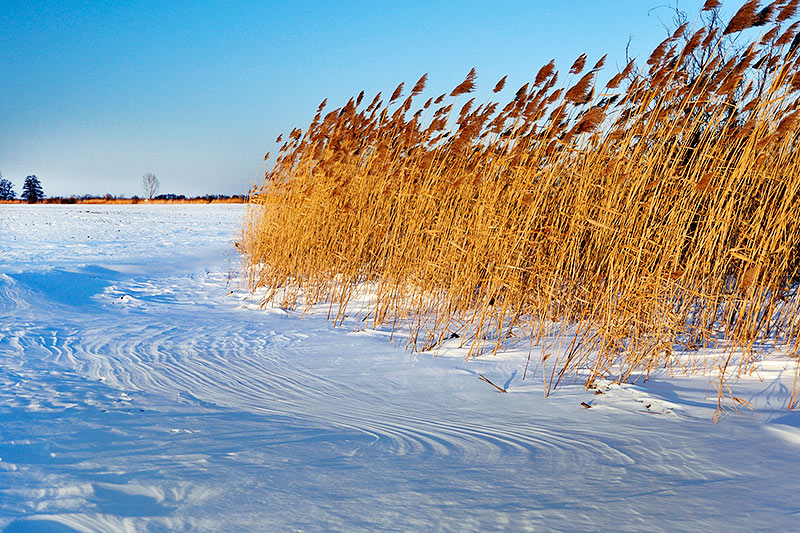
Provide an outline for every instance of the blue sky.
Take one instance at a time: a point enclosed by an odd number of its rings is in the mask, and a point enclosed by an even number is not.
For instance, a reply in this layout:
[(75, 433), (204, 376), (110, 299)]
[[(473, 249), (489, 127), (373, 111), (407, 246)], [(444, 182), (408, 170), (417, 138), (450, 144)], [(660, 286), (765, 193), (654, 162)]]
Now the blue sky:
[[(190, 195), (243, 193), (262, 176), (264, 152), (274, 149), (274, 138), (296, 126), (306, 127), (323, 97), (335, 108), (363, 89), (370, 96), (379, 90), (391, 92), (401, 80), (411, 84), (428, 72), (431, 96), (458, 85), (471, 67), (477, 68), (479, 88), (488, 92), (499, 78), (508, 73), (510, 92), (532, 79), (539, 67), (554, 57), (563, 77), (577, 55), (587, 52), (591, 63), (608, 52), (607, 72), (611, 74), (624, 62), (625, 45), (631, 36), (631, 54), (645, 57), (667, 34), (662, 24), (670, 22), (672, 0), (455, 1), (351, 2), (275, 1), (208, 2), (203, 0), (158, 2), (69, 1), (47, 2), (4, 0), (0, 14), (0, 172), (14, 183), (18, 194), (25, 176), (36, 173), (48, 196), (90, 194), (141, 195), (141, 175), (151, 171), (159, 177), (163, 191)], [(703, 0), (681, 0), (679, 5), (693, 20)], [(727, 16), (741, 3), (726, 1)]]

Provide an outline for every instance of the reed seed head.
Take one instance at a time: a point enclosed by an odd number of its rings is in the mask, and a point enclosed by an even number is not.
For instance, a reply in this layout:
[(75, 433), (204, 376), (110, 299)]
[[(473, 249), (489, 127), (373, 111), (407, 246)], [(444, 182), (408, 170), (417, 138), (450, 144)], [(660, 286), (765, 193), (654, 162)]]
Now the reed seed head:
[(451, 92), (451, 96), (456, 97), (462, 94), (473, 92), (475, 88), (475, 84), (476, 74), (475, 68), (472, 68), (469, 72), (464, 80)]
[(579, 74), (583, 71), (587, 58), (586, 54), (584, 53), (577, 58), (569, 70), (569, 74)]

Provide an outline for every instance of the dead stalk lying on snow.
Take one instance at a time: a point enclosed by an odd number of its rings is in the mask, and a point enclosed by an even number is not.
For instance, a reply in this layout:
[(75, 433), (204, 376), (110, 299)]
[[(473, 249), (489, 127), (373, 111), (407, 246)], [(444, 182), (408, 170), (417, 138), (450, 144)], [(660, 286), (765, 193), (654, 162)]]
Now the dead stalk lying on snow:
[(502, 393), (506, 393), (509, 392), (505, 389), (495, 384), (487, 378), (481, 374), (481, 375), (478, 376), (478, 379), (490, 385)]

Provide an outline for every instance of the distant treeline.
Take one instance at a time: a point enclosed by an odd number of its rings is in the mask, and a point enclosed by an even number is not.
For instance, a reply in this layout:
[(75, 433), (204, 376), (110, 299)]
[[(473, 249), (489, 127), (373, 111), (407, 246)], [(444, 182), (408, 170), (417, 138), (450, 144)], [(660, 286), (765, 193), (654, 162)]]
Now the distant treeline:
[[(247, 195), (208, 195), (188, 197), (184, 195), (170, 194), (162, 194), (154, 197), (152, 200), (136, 196), (128, 197), (108, 194), (103, 196), (84, 195), (78, 196), (61, 197), (59, 196), (41, 199), (39, 203), (52, 204), (126, 204), (151, 203), (246, 203), (249, 198)], [(9, 200), (7, 201), (0, 201), (0, 203), (26, 203), (22, 200)]]

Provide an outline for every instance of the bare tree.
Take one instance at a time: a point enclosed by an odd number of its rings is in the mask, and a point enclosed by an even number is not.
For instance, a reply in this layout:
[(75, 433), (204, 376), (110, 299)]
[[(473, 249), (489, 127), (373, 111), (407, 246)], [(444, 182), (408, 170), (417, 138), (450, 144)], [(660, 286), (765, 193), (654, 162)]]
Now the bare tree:
[(151, 173), (145, 173), (142, 178), (142, 186), (148, 199), (152, 200), (155, 195), (157, 195), (160, 185), (159, 181), (155, 174)]

